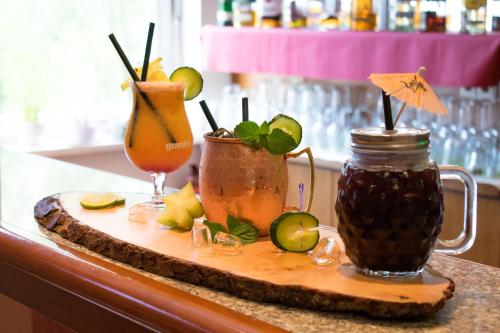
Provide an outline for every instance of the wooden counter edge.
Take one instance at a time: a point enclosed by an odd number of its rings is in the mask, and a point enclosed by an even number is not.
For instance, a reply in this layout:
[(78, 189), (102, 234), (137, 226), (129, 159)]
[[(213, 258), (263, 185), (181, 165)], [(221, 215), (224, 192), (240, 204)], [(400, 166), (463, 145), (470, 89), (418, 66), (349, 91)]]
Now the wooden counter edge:
[(76, 330), (97, 332), (123, 329), (127, 331), (200, 332), (286, 332), (281, 329), (146, 277), (134, 272), (60, 244), (51, 243), (55, 246), (50, 247), (20, 236), (0, 227), (0, 275), (2, 279), (0, 286), (0, 292)]

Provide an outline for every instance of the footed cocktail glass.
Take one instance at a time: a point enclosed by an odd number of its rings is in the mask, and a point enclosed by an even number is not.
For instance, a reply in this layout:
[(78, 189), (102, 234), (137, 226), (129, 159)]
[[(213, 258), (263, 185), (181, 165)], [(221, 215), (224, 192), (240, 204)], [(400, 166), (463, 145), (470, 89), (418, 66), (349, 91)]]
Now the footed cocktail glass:
[(180, 83), (168, 82), (133, 82), (132, 86), (133, 94), (133, 108), (124, 137), (124, 145), (126, 154), (130, 162), (138, 168), (150, 174), (153, 180), (154, 188), (154, 193), (149, 201), (135, 205), (131, 209), (129, 217), (134, 220), (148, 220), (154, 218), (165, 205), (162, 200), (164, 193), (166, 174), (180, 168), (191, 156), (193, 138), (189, 123), (184, 106), (184, 85)]

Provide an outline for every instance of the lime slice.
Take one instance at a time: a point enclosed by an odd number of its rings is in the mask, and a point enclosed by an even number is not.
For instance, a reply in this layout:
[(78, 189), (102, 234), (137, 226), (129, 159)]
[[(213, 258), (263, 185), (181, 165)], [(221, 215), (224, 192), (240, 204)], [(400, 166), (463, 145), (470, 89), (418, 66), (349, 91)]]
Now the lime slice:
[(121, 196), (117, 196), (115, 202), (114, 201), (114, 206), (124, 205), (126, 201), (126, 199), (125, 198)]
[(80, 204), (83, 208), (88, 209), (99, 209), (108, 208), (116, 205), (116, 202), (123, 202), (124, 204), (125, 199), (117, 196), (113, 193), (87, 193), (81, 196), (80, 200)]
[(193, 99), (198, 96), (201, 91), (203, 87), (203, 79), (201, 75), (198, 71), (193, 68), (189, 67), (179, 67), (172, 73), (170, 77), (170, 81), (178, 82), (182, 82), (185, 87), (185, 94), (184, 98), (186, 101)]
[(281, 114), (279, 114), (273, 118), (269, 124), (271, 133), (273, 129), (277, 128), (282, 130), (286, 133), (290, 134), (293, 138), (296, 144), (292, 150), (296, 148), (300, 143), (302, 139), (302, 128), (300, 124), (296, 120), (291, 117)]
[(283, 250), (291, 252), (306, 252), (314, 248), (317, 244), (319, 240), (319, 230), (318, 232), (319, 221), (311, 214), (303, 212), (290, 212), (288, 213), (284, 213), (273, 222), (270, 227), (270, 238), (275, 246)]

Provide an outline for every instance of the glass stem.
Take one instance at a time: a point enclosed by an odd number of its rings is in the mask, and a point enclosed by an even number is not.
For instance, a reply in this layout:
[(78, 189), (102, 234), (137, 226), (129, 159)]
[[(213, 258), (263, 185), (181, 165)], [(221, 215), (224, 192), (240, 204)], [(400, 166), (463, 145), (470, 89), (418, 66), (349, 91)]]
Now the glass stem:
[(164, 195), (164, 190), (166, 182), (166, 173), (162, 172), (151, 172), (150, 174), (152, 178), (154, 187), (154, 193), (152, 198), (152, 202), (161, 206), (165, 205), (164, 204), (162, 200), (162, 199)]

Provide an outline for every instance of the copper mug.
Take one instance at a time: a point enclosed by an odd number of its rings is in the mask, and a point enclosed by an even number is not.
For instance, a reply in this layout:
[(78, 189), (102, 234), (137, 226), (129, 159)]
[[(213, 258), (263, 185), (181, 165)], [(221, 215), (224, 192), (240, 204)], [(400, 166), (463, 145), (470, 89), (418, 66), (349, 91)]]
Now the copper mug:
[(257, 149), (242, 143), (238, 138), (219, 138), (204, 134), (205, 144), (201, 155), (200, 170), (200, 194), (206, 217), (210, 221), (226, 224), (228, 214), (240, 219), (249, 221), (257, 227), (261, 236), (268, 235), (270, 225), (284, 210), (288, 184), (288, 177), (287, 158), (295, 158), (305, 153), (309, 156), (311, 174), (311, 180), (308, 203), (306, 211), (310, 211), (314, 190), (314, 168), (311, 150), (307, 148), (296, 153), (289, 153), (285, 155), (274, 155), (263, 149)]

